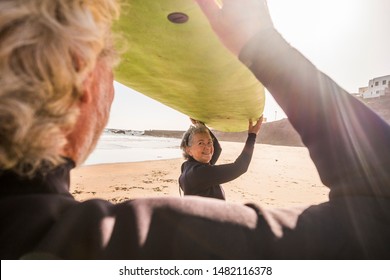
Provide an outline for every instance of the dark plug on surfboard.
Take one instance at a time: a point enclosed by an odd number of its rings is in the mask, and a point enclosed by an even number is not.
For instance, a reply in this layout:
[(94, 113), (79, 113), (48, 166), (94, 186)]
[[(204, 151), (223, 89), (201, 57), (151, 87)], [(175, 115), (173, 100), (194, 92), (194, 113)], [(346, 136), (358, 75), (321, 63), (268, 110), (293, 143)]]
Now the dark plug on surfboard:
[(180, 12), (172, 12), (174, 13), (170, 13), (167, 17), (170, 22), (177, 24), (181, 24), (185, 23), (189, 20), (189, 16), (187, 14)]

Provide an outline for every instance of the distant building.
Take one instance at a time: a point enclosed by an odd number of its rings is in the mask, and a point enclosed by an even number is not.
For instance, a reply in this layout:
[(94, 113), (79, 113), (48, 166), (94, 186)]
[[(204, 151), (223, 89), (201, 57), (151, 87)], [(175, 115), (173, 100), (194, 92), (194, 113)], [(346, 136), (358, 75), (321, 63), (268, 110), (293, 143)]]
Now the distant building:
[(386, 75), (388, 76), (376, 77), (369, 81), (368, 87), (365, 87), (359, 88), (359, 92), (362, 98), (373, 98), (383, 96), (390, 93), (390, 75)]
[(366, 87), (360, 87), (358, 90), (358, 95), (363, 97), (364, 93), (366, 93), (368, 90), (368, 86), (364, 86)]

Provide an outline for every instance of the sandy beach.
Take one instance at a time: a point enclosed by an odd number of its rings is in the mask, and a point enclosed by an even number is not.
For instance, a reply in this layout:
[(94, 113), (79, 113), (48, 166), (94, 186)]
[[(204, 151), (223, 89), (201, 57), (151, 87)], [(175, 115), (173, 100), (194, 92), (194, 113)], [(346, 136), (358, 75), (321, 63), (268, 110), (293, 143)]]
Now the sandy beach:
[[(322, 184), (317, 171), (309, 156), (307, 148), (303, 147), (299, 136), (288, 121), (285, 119), (280, 121), (264, 123), (258, 140), (262, 143), (256, 144), (254, 154), (248, 172), (235, 180), (223, 185), (227, 197), (227, 201), (241, 203), (253, 202), (265, 207), (283, 207), (318, 204), (328, 200), (329, 189)], [(71, 191), (77, 200), (85, 200), (91, 198), (103, 198), (115, 203), (140, 197), (161, 196), (172, 196), (179, 197), (178, 177), (183, 159), (179, 158), (167, 160), (157, 160), (140, 162), (93, 165), (78, 168), (71, 172)], [(245, 141), (246, 133), (216, 133), (218, 138), (227, 141), (220, 141), (223, 149), (218, 164), (233, 162), (241, 152), (244, 144), (240, 142), (225, 142), (229, 141)], [(390, 124), (390, 96), (385, 95), (379, 99), (359, 99), (383, 118)], [(169, 132), (166, 136), (164, 131), (147, 131), (146, 135), (153, 136), (180, 137), (183, 132)]]
[[(305, 147), (298, 147), (278, 146), (262, 144), (256, 144), (254, 154), (249, 169), (245, 174), (233, 181), (222, 185), (226, 193), (227, 202), (244, 203), (252, 202), (266, 207), (279, 208), (293, 206), (318, 204), (327, 201), (329, 190), (322, 183)], [(129, 199), (144, 197), (167, 196), (180, 197), (178, 179), (183, 158), (160, 160), (126, 163), (103, 164), (83, 166), (71, 171), (71, 193), (80, 201), (92, 198), (101, 198), (116, 203)], [(244, 143), (226, 142), (221, 141), (222, 153), (217, 163), (220, 164), (233, 162), (239, 155), (243, 147)]]

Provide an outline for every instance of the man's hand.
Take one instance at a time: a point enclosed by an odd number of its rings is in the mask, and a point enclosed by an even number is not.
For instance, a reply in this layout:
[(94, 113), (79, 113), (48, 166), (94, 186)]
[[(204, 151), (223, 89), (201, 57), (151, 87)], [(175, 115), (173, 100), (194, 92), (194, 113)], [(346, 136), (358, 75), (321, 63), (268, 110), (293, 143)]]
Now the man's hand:
[(216, 0), (195, 0), (208, 19), (211, 26), (222, 42), (232, 53), (238, 56), (244, 45), (257, 33), (265, 29), (272, 28), (273, 26), (268, 10), (267, 4), (265, 0), (222, 0), (222, 6), (217, 5)]

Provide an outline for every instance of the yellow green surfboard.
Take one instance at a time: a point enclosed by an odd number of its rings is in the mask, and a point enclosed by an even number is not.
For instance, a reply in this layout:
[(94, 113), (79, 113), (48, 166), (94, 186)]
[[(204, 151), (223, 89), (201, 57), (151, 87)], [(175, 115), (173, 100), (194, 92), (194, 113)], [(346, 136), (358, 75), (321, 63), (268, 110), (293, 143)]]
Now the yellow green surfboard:
[(202, 121), (215, 130), (224, 131), (247, 131), (249, 119), (255, 120), (260, 117), (264, 109), (265, 98), (264, 88), (247, 68), (221, 44), (209, 25), (206, 18), (193, 0), (125, 0), (122, 9), (121, 17), (114, 27), (115, 31), (119, 31), (126, 46), (120, 63), (115, 72), (115, 80), (192, 118)]

